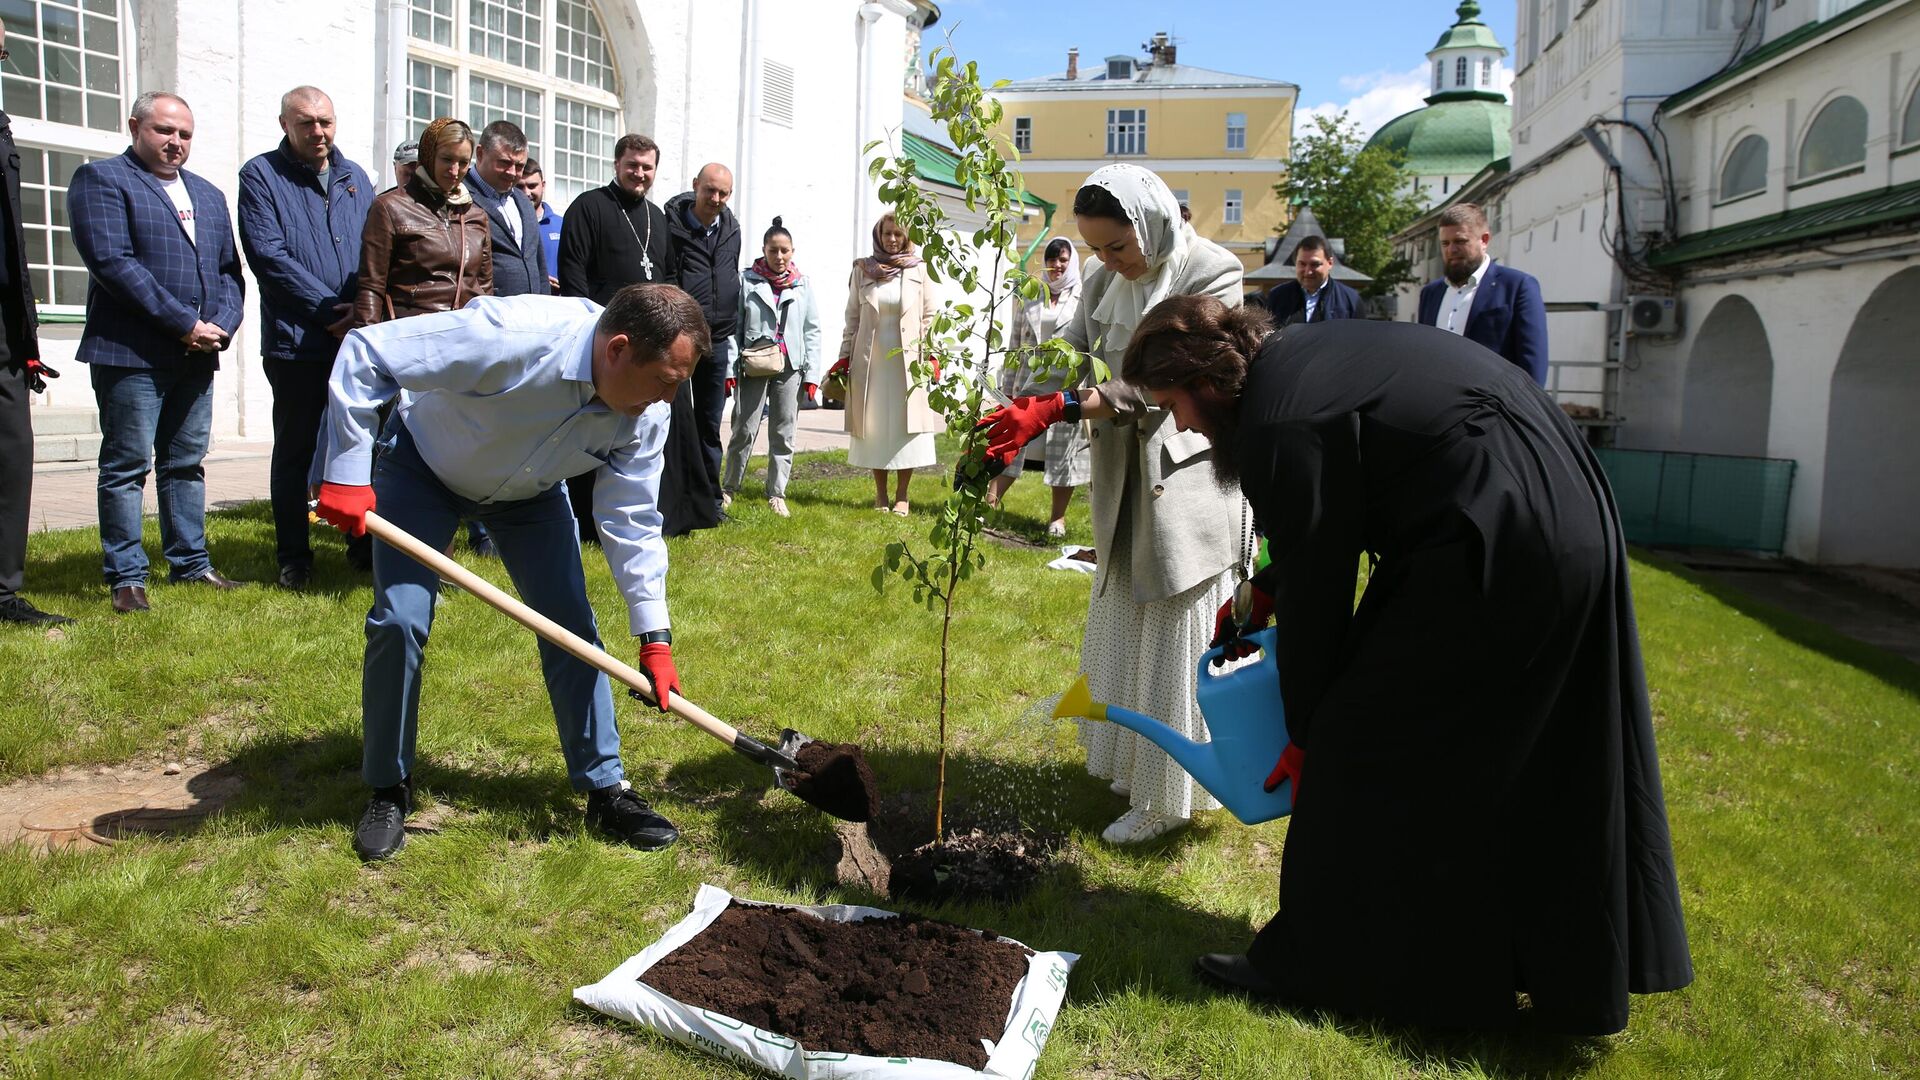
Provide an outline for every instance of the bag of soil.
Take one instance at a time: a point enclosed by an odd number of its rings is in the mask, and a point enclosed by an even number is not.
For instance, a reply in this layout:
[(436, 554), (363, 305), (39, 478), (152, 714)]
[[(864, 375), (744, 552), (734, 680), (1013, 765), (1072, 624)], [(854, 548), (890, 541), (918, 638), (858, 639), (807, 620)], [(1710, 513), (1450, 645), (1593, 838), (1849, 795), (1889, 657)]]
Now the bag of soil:
[[(933, 1080), (968, 1077), (1022, 1078), (1030, 1076), (1064, 999), (1074, 953), (1033, 951), (1011, 939), (869, 907), (851, 905), (795, 906), (737, 900), (723, 888), (702, 885), (689, 915), (598, 983), (575, 989), (578, 1002), (697, 1049), (792, 1080)], [(831, 1032), (810, 1048), (785, 1032)], [(969, 1013), (995, 1037), (964, 1035)], [(869, 933), (887, 937), (869, 948), (858, 937)], [(725, 1003), (744, 1016), (738, 1019), (719, 1010)], [(648, 983), (672, 988), (677, 997)]]

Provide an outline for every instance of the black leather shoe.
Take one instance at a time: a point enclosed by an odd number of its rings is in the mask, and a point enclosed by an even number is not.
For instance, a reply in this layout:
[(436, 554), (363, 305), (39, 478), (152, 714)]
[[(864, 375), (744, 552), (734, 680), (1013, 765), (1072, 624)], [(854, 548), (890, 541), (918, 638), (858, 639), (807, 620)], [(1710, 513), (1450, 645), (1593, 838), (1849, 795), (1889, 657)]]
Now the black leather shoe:
[(227, 578), (219, 573), (216, 569), (209, 567), (207, 570), (193, 577), (174, 579), (172, 584), (204, 584), (223, 591), (242, 587), (243, 583)]
[(671, 846), (679, 836), (678, 829), (623, 783), (588, 792), (585, 816), (586, 824), (607, 839), (643, 850), (656, 850)]
[(1204, 954), (1195, 961), (1196, 974), (1204, 981), (1229, 990), (1265, 998), (1278, 998), (1281, 989), (1256, 968), (1245, 954)]
[(478, 558), (492, 559), (498, 557), (494, 541), (491, 536), (484, 536), (476, 543), (471, 544), (471, 551)]
[(411, 779), (391, 787), (376, 789), (355, 830), (354, 849), (364, 861), (377, 861), (390, 858), (403, 847), (405, 840), (404, 819), (411, 811)]
[(112, 590), (111, 606), (116, 613), (123, 614), (151, 609), (144, 586), (139, 585), (120, 586)]
[(298, 563), (292, 563), (280, 567), (277, 583), (280, 587), (295, 591), (305, 591), (311, 584), (312, 571), (309, 565)]
[(42, 611), (22, 597), (12, 596), (0, 602), (0, 622), (35, 626), (62, 625), (72, 623), (74, 619), (61, 615)]

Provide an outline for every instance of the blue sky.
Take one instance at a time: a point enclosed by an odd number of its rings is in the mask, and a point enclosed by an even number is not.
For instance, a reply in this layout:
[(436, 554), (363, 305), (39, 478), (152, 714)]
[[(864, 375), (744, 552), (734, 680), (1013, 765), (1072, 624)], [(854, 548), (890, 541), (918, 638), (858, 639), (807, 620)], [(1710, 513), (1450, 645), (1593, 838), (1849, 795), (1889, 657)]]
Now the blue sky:
[[(1078, 46), (1083, 62), (1121, 53), (1140, 55), (1139, 47), (1158, 29), (1173, 35), (1181, 63), (1235, 73), (1275, 78), (1299, 84), (1301, 113), (1346, 110), (1369, 131), (1400, 113), (1419, 106), (1427, 88), (1425, 53), (1456, 17), (1457, 0), (1350, 0), (1312, 4), (1243, 0), (1205, 0), (1184, 4), (1130, 0), (1053, 4), (999, 0), (937, 0), (943, 13), (924, 46), (928, 52), (949, 33), (960, 59), (978, 61), (983, 80), (1030, 77), (1064, 70), (1067, 48)], [(1516, 8), (1510, 0), (1491, 0), (1480, 16), (1511, 49)]]

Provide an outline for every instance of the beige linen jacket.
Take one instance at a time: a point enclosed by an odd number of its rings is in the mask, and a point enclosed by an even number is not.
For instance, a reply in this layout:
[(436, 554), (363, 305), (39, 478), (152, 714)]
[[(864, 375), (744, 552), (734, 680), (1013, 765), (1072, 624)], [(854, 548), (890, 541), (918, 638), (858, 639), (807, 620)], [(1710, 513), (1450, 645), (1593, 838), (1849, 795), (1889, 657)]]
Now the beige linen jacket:
[[(865, 422), (872, 365), (889, 363), (906, 371), (909, 359), (918, 356), (922, 338), (936, 313), (937, 301), (923, 264), (901, 271), (903, 313), (899, 323), (904, 352), (891, 356), (877, 355), (879, 309), (876, 283), (867, 278), (857, 259), (851, 273), (840, 356), (849, 358), (849, 388), (845, 411), (845, 430), (854, 437), (866, 437)], [(939, 432), (947, 429), (943, 417), (930, 406), (925, 389), (915, 386), (899, 406), (883, 401), (882, 407), (904, 407), (908, 433)]]
[[(1113, 349), (1102, 340), (1098, 352), (1114, 376), (1098, 389), (1115, 407), (1116, 416), (1091, 422), (1093, 468), (1090, 499), (1096, 546), (1102, 557), (1092, 586), (1097, 595), (1104, 590), (1113, 542), (1124, 504), (1130, 523), (1132, 594), (1138, 604), (1165, 600), (1251, 558), (1244, 539), (1251, 519), (1237, 486), (1221, 486), (1212, 474), (1210, 442), (1199, 431), (1178, 432), (1172, 417), (1135, 388), (1122, 382), (1124, 349)], [(1169, 295), (1211, 294), (1233, 308), (1242, 304), (1242, 263), (1237, 257), (1212, 242), (1196, 237), (1182, 275), (1171, 284)], [(1089, 318), (1118, 276), (1097, 264), (1085, 275), (1079, 307), (1060, 335), (1083, 355), (1104, 331)]]

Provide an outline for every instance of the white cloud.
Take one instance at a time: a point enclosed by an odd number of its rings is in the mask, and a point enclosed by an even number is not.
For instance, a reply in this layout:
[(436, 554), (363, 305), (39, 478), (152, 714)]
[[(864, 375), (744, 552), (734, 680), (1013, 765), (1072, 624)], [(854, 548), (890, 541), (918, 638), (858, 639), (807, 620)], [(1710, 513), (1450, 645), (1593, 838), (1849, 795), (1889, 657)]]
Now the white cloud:
[[(1344, 111), (1350, 120), (1359, 126), (1361, 137), (1365, 138), (1395, 117), (1422, 107), (1431, 91), (1431, 65), (1423, 64), (1404, 72), (1379, 72), (1339, 77), (1338, 82), (1341, 90), (1353, 95), (1343, 102), (1329, 101), (1299, 109), (1296, 114), (1295, 127), (1296, 138), (1311, 131), (1314, 118), (1321, 116), (1335, 116)], [(1494, 87), (1501, 92), (1511, 94), (1512, 72), (1501, 64), (1494, 69)]]

